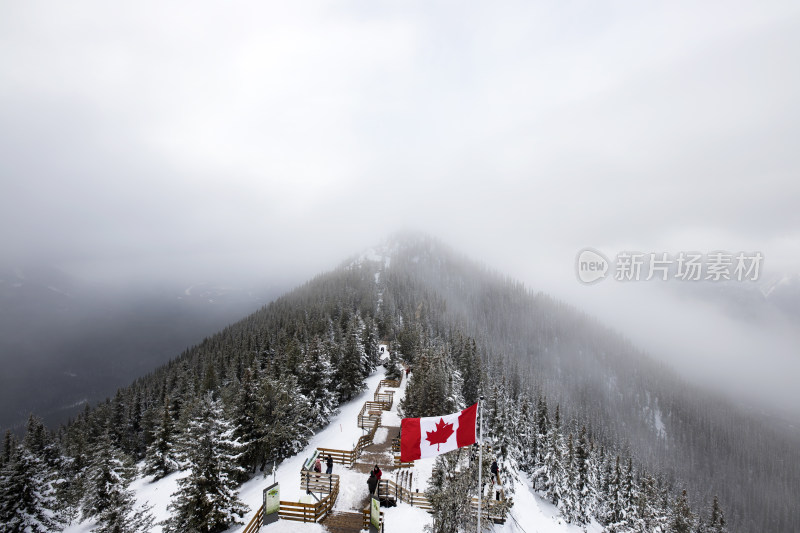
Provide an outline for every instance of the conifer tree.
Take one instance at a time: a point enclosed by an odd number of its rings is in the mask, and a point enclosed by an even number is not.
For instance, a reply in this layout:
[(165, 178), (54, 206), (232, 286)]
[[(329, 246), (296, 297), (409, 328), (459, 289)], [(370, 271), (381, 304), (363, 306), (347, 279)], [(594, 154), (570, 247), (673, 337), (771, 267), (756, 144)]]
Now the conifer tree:
[(708, 524), (707, 531), (709, 533), (726, 533), (728, 531), (724, 515), (719, 504), (718, 497), (715, 495), (713, 499), (711, 514)]
[(187, 459), (190, 474), (178, 481), (179, 487), (168, 508), (173, 515), (163, 523), (165, 532), (170, 533), (193, 531), (200, 533), (215, 533), (225, 530), (243, 516), (247, 509), (239, 499), (236, 490), (237, 480), (242, 470), (239, 462), (240, 444), (233, 438), (233, 427), (224, 415), (221, 403), (209, 391), (200, 403), (197, 415), (192, 419), (188, 429), (189, 439), (194, 445), (188, 449)]
[(264, 408), (259, 400), (259, 393), (256, 376), (258, 370), (251, 368), (244, 371), (233, 406), (234, 438), (241, 444), (239, 463), (245, 473), (240, 478), (243, 482), (247, 473), (254, 473), (261, 462), (263, 443), (268, 427), (264, 422), (262, 412)]
[(153, 519), (148, 506), (134, 509), (135, 499), (133, 491), (129, 490), (129, 486), (136, 472), (132, 463), (111, 440), (110, 431), (106, 431), (95, 447), (92, 461), (88, 467), (84, 487), (88, 489), (84, 496), (83, 509), (85, 518), (93, 517), (97, 524), (91, 531), (95, 533), (147, 533), (152, 529)]
[(174, 424), (170, 410), (170, 403), (167, 397), (161, 411), (161, 416), (160, 423), (155, 427), (151, 445), (149, 446), (146, 454), (144, 470), (145, 474), (154, 476), (154, 481), (159, 479), (175, 471), (178, 467), (178, 461), (174, 446), (176, 435)]
[(578, 437), (575, 452), (575, 496), (577, 500), (575, 518), (574, 522), (580, 524), (588, 524), (595, 510), (597, 493), (593, 477), (595, 469), (590, 451), (591, 446), (588, 440), (587, 432), (585, 426), (583, 426)]
[(359, 317), (355, 314), (348, 323), (340, 361), (336, 374), (336, 384), (340, 401), (345, 402), (351, 400), (363, 387), (363, 380), (368, 374), (368, 358), (362, 341), (361, 332), (363, 326)]
[(84, 519), (95, 517), (108, 510), (119, 501), (115, 493), (122, 491), (131, 481), (135, 474), (135, 468), (130, 460), (112, 441), (111, 430), (107, 429), (101, 436), (93, 448), (92, 458), (84, 473), (82, 509)]
[(53, 481), (52, 476), (45, 466), (44, 461), (23, 444), (16, 447), (10, 459), (0, 471), (0, 522), (8, 533), (45, 533), (59, 529), (60, 525), (59, 520), (54, 516), (57, 506), (54, 496)]
[(545, 454), (541, 465), (533, 475), (540, 480), (539, 489), (547, 499), (557, 506), (565, 494), (565, 483), (564, 450), (563, 437), (560, 426), (560, 406), (557, 405), (553, 420), (550, 425), (545, 444)]
[(692, 533), (695, 519), (688, 502), (687, 490), (683, 489), (681, 494), (675, 501), (669, 525), (669, 533)]
[(317, 337), (312, 340), (303, 363), (303, 370), (298, 376), (298, 383), (301, 392), (309, 401), (313, 411), (313, 424), (316, 428), (325, 425), (336, 408), (336, 397), (331, 386), (333, 379), (333, 369), (324, 343)]
[(395, 340), (390, 342), (388, 349), (389, 350), (388, 359), (385, 365), (386, 367), (386, 375), (387, 379), (400, 379), (403, 371), (400, 365), (402, 356), (400, 352), (400, 344)]
[(0, 454), (0, 468), (6, 464), (10, 463), (12, 457), (16, 446), (16, 440), (11, 430), (9, 428), (6, 432), (4, 436), (3, 443), (2, 454)]
[[(432, 525), (426, 526), (426, 531), (433, 533), (456, 533), (476, 530), (477, 519), (471, 508), (471, 500), (476, 491), (478, 474), (478, 461), (468, 461), (469, 450), (458, 449), (437, 457), (426, 493), (431, 504), (433, 519)], [(484, 464), (484, 480), (489, 478), (490, 473)]]

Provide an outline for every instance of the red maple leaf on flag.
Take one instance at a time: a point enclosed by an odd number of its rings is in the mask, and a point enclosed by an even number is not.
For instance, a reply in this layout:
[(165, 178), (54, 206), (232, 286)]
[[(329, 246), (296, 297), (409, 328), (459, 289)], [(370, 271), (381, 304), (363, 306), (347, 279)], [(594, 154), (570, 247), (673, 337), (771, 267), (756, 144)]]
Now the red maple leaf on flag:
[(447, 442), (450, 437), (454, 432), (453, 428), (453, 424), (445, 423), (443, 417), (438, 424), (437, 422), (435, 431), (426, 431), (427, 436), (426, 440), (430, 442), (431, 446), (435, 444), (437, 445), (437, 451), (439, 451), (440, 444)]

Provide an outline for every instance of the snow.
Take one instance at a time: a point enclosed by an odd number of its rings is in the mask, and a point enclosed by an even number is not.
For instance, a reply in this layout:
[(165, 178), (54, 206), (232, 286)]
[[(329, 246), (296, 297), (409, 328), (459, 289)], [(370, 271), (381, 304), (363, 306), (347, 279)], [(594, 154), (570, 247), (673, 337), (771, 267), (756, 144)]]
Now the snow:
[(395, 508), (383, 508), (385, 529), (389, 531), (418, 532), (423, 532), (425, 525), (431, 523), (431, 515), (418, 507), (413, 507), (404, 503), (399, 503)]
[(661, 410), (657, 408), (654, 411), (654, 423), (656, 431), (661, 437), (666, 437), (666, 428), (662, 418)]
[(388, 428), (382, 427), (376, 430), (373, 440), (373, 444), (380, 444), (385, 443), (388, 437)]
[[(581, 533), (585, 530), (579, 526), (565, 523), (559, 515), (557, 508), (534, 493), (528, 480), (514, 479), (514, 504), (504, 525), (495, 525), (493, 531), (497, 533)], [(586, 531), (590, 533), (600, 533), (604, 529), (598, 523), (594, 522), (587, 526)]]

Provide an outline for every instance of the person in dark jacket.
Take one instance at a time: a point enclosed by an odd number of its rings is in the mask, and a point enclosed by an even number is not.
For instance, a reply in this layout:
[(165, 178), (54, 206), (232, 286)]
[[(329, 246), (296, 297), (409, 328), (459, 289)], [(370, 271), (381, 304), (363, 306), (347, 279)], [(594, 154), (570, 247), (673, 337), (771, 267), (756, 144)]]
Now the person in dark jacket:
[(496, 460), (493, 460), (492, 464), (491, 465), (491, 472), (496, 481), (499, 485), (499, 468)]
[(369, 494), (371, 495), (374, 494), (376, 489), (378, 485), (378, 479), (375, 475), (374, 471), (371, 471), (370, 474), (368, 481)]
[(329, 454), (326, 459), (326, 465), (327, 469), (326, 470), (326, 474), (332, 474), (333, 465), (333, 461), (331, 456)]

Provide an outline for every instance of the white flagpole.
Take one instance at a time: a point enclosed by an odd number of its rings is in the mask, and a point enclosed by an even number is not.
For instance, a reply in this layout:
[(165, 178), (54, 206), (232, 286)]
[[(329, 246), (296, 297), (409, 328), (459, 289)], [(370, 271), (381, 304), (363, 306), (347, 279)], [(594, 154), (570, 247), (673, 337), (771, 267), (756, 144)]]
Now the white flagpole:
[(483, 438), (482, 415), (483, 408), (482, 403), (484, 398), (481, 394), (479, 404), (480, 422), (479, 429), (480, 427), (479, 444), (479, 475), (478, 510), (477, 529), (477, 533), (481, 533), (481, 512), (482, 496), (482, 442)]

